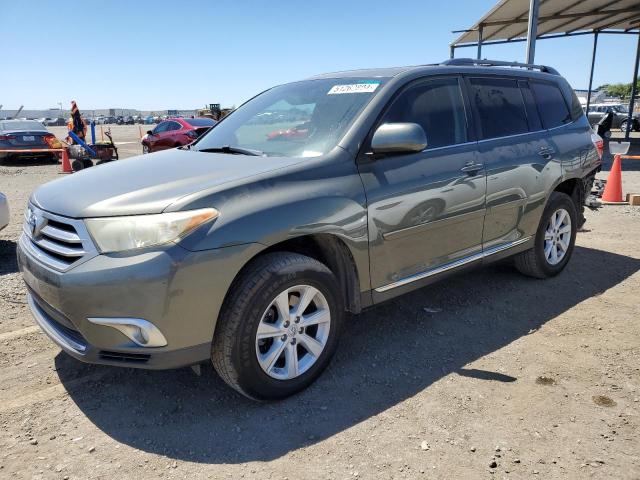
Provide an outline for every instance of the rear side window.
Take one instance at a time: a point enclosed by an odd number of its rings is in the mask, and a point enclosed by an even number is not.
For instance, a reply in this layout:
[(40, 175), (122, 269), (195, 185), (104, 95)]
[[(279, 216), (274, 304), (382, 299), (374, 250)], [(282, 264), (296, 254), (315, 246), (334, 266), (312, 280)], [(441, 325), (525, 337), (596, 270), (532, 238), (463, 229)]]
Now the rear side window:
[(524, 99), (526, 112), (530, 131), (539, 131), (543, 129), (542, 124), (536, 104), (532, 93), (529, 87), (528, 82), (524, 81), (519, 81), (518, 84), (520, 86), (522, 95)]
[(557, 127), (572, 121), (572, 117), (561, 91), (555, 84), (536, 82), (530, 82), (533, 90), (544, 127), (547, 129)]
[(464, 105), (458, 78), (440, 78), (431, 80), (423, 81), (407, 89), (398, 96), (384, 116), (383, 123), (408, 122), (420, 124), (426, 133), (428, 149), (463, 143), (467, 141), (466, 119)]
[(525, 106), (522, 94), (516, 80), (495, 78), (470, 78), (470, 91), (471, 101), (474, 105), (478, 113), (481, 127), (482, 137), (486, 139), (525, 133), (529, 131)]

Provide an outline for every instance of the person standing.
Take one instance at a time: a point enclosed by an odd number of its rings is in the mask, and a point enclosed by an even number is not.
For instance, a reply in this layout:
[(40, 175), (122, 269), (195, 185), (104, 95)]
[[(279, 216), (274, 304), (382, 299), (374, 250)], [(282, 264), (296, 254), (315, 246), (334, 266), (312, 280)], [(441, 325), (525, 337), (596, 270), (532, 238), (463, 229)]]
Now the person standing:
[(71, 116), (69, 121), (67, 125), (69, 130), (73, 132), (76, 136), (84, 141), (86, 134), (86, 126), (82, 118), (79, 110), (75, 101), (73, 99), (71, 102)]

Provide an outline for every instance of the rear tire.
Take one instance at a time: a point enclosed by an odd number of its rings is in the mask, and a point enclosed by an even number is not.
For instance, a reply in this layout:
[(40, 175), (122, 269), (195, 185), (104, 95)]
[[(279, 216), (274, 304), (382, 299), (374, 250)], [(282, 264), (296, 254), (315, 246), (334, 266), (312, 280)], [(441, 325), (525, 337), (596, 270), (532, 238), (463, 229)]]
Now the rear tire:
[[(625, 120), (621, 122), (620, 127), (621, 132), (624, 133), (626, 132), (627, 128), (628, 121), (626, 120)], [(631, 131), (633, 131), (633, 129), (632, 127)], [(632, 126), (633, 128), (633, 124)]]
[[(303, 390), (316, 380), (328, 364), (336, 348), (344, 314), (344, 304), (336, 277), (325, 265), (309, 257), (294, 253), (278, 252), (264, 255), (251, 262), (234, 282), (220, 314), (213, 341), (211, 358), (215, 369), (226, 383), (247, 397), (258, 400), (282, 399)], [(296, 310), (303, 303), (300, 313)]]
[(569, 196), (563, 193), (553, 191), (543, 213), (535, 237), (534, 246), (530, 249), (519, 254), (514, 257), (516, 267), (522, 274), (536, 278), (544, 279), (557, 275), (564, 269), (571, 257), (575, 242), (578, 221), (575, 204)]

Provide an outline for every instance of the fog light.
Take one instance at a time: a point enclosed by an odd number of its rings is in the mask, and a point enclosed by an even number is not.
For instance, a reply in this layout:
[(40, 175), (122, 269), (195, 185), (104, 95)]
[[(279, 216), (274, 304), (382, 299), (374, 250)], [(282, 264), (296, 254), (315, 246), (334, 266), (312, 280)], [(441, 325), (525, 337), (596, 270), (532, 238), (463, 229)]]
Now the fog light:
[(129, 318), (87, 318), (88, 321), (94, 324), (111, 327), (118, 330), (138, 345), (144, 347), (159, 347), (166, 346), (167, 342), (161, 331), (149, 321), (143, 319)]

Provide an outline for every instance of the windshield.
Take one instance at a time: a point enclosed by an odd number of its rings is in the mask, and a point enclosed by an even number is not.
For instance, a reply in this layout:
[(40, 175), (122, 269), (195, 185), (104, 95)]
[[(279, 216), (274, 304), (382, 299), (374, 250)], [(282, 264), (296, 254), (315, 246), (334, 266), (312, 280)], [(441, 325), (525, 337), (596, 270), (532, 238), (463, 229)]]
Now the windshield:
[(340, 78), (311, 80), (278, 86), (263, 93), (246, 103), (213, 128), (194, 145), (195, 150), (213, 150), (227, 147), (250, 151), (267, 156), (309, 157), (322, 155), (335, 147), (351, 123), (380, 87), (387, 79)]

